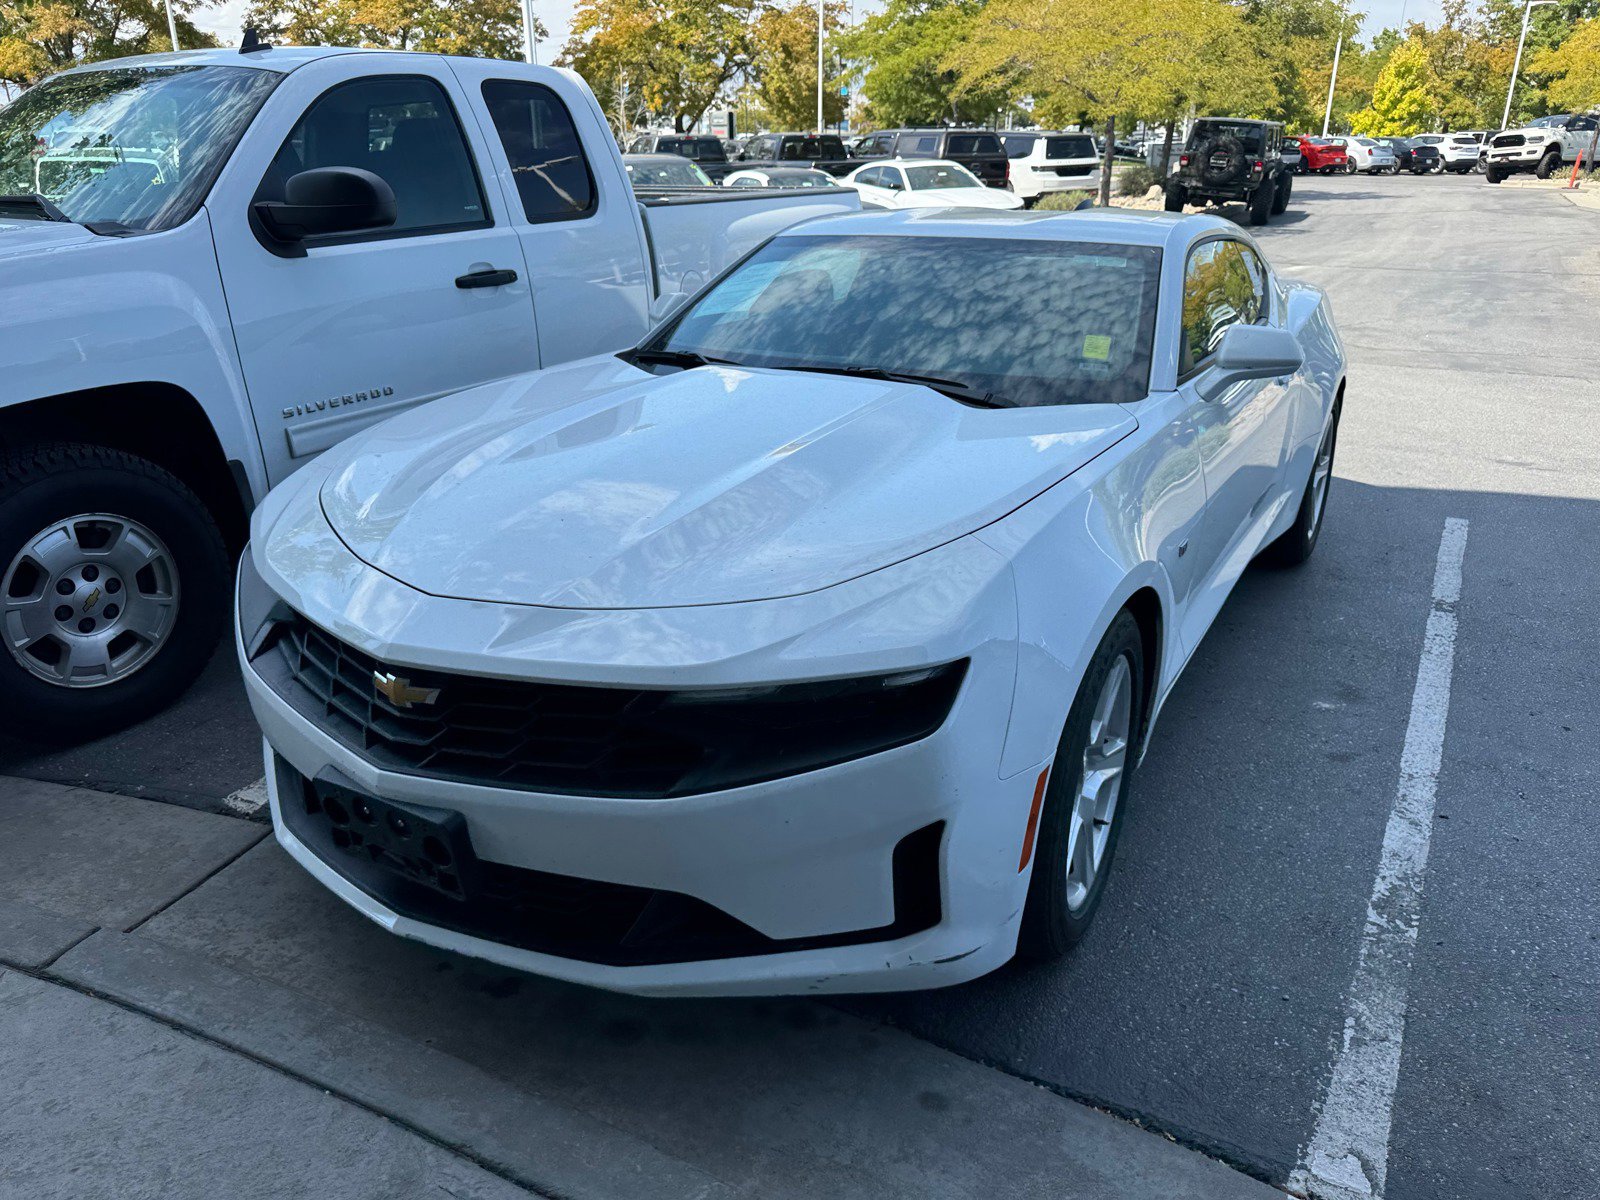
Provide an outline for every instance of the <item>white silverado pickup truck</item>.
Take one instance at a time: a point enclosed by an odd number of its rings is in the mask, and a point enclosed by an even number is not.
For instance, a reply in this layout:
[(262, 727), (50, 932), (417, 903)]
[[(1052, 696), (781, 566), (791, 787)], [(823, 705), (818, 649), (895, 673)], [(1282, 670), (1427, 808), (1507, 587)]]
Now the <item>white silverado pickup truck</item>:
[(1582, 154), (1586, 167), (1591, 165), (1598, 116), (1594, 114), (1558, 114), (1537, 119), (1524, 128), (1504, 131), (1493, 136), (1483, 158), (1486, 178), (1489, 183), (1498, 183), (1517, 172), (1532, 172), (1544, 180), (1563, 167), (1576, 163)]
[(281, 48), (150, 55), (71, 70), (33, 87), (0, 112), (0, 729), (85, 738), (148, 714), (184, 689), (209, 657), (229, 611), (230, 553), (243, 544), (248, 510), (277, 482), (348, 434), (400, 410), (475, 384), (634, 344), (670, 306), (779, 229), (811, 216), (860, 207), (855, 192), (729, 190), (712, 194), (636, 195), (592, 92), (572, 73), (520, 63), (377, 51)]

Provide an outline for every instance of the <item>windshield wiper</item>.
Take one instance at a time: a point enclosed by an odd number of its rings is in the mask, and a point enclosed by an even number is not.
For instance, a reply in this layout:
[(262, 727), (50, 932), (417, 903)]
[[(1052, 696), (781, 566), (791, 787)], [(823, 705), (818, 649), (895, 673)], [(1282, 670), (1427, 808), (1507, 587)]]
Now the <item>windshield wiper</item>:
[(708, 356), (695, 351), (642, 348), (622, 352), (617, 356), (632, 365), (643, 363), (676, 366), (687, 368), (710, 365), (723, 365), (736, 366), (743, 365), (732, 360)]
[(36, 193), (0, 195), (0, 215), (7, 215), (5, 210), (20, 210), (14, 215), (23, 215), (56, 222), (71, 223), (71, 219), (46, 197)]
[(965, 382), (931, 375), (895, 371), (869, 366), (786, 365), (775, 369), (832, 374), (921, 385), (970, 406), (986, 408), (1014, 407), (1005, 396)]

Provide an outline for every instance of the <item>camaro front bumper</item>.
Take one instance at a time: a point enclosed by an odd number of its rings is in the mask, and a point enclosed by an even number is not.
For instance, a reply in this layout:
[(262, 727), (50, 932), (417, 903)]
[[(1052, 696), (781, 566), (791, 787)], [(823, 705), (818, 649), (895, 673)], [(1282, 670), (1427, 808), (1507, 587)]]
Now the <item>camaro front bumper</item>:
[[(1002, 615), (998, 627), (980, 630), (963, 618), (952, 631), (970, 664), (950, 714), (935, 733), (905, 746), (761, 783), (660, 800), (546, 793), (384, 769), (289, 701), (252, 658), (263, 613), (285, 604), (247, 564), (242, 572), (237, 641), (250, 702), (263, 731), (276, 839), (307, 871), (348, 903), (394, 933), (518, 969), (607, 988), (649, 994), (743, 994), (912, 989), (958, 983), (989, 971), (1012, 956), (1027, 879), (1018, 862), (1037, 779), (1048, 760), (1004, 779), (999, 772), (1016, 674), (1010, 604), (977, 606)], [(374, 874), (369, 864), (331, 842), (315, 798), (319, 788), (390, 803), (379, 811), (461, 818), (474, 867), (494, 875), (494, 886), (465, 903)], [(407, 630), (421, 626), (471, 638), (478, 623), (501, 636), (527, 615), (500, 606), (428, 597), (358, 564), (348, 563), (364, 613), (402, 614), (395, 626), (363, 637), (362, 650), (398, 668), (440, 669), (445, 659), (399, 649)], [(696, 609), (655, 618), (681, 624), (676, 637), (657, 629), (669, 646), (694, 642)], [(677, 684), (724, 683), (711, 665), (672, 671)], [(595, 622), (628, 622), (635, 614), (571, 614), (595, 645)], [(959, 577), (951, 559), (991, 552), (969, 548), (950, 552), (939, 573)], [(590, 914), (626, 912), (598, 937)], [(309, 616), (337, 625), (313, 598), (300, 596)], [(949, 661), (950, 649), (934, 637), (929, 661)], [(756, 628), (782, 620), (765, 611), (744, 622)], [(460, 657), (448, 644), (436, 656)], [(347, 625), (334, 633), (355, 641)]]

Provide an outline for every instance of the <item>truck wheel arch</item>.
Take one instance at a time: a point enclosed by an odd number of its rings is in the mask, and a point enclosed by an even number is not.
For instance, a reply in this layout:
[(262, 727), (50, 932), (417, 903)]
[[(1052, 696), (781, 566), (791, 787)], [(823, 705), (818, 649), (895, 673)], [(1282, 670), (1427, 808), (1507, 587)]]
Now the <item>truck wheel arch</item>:
[(185, 389), (159, 381), (141, 381), (44, 396), (0, 408), (0, 449), (14, 449), (41, 442), (64, 441), (99, 444), (147, 459), (175, 475), (196, 493), (212, 514), (232, 551), (241, 548), (247, 537), (249, 512), (255, 500), (243, 462), (229, 458), (200, 402)]

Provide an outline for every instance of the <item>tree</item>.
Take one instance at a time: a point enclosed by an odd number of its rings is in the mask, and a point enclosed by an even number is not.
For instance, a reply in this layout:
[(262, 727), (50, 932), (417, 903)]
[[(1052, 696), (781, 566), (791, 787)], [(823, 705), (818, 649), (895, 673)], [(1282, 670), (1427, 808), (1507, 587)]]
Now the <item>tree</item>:
[(1433, 91), (1427, 50), (1418, 39), (1408, 39), (1391, 54), (1377, 80), (1370, 105), (1352, 115), (1350, 124), (1355, 133), (1371, 136), (1406, 136), (1425, 131), (1430, 125), (1437, 109), (1436, 99)]
[[(26, 87), (46, 75), (85, 62), (172, 49), (163, 0), (0, 0), (0, 83)], [(173, 10), (181, 48), (216, 46), (215, 38), (196, 29), (191, 18), (206, 0), (173, 0)]]
[(581, 0), (574, 14), (572, 34), (558, 61), (582, 74), (608, 112), (614, 110), (620, 89), (625, 87), (651, 117), (671, 120), (677, 131), (688, 130), (732, 83), (748, 73), (752, 65), (755, 19), (761, 8), (758, 0)]
[[(816, 5), (801, 0), (790, 7), (768, 9), (757, 18), (755, 30), (756, 49), (752, 66), (755, 95), (769, 123), (784, 129), (811, 129), (816, 122), (818, 20)], [(833, 124), (844, 118), (845, 98), (840, 95), (841, 77), (824, 78), (824, 123)], [(831, 37), (846, 9), (838, 1), (824, 6), (825, 35)]]
[(1594, 17), (1580, 23), (1558, 47), (1538, 53), (1529, 63), (1529, 72), (1549, 77), (1546, 93), (1550, 105), (1557, 110), (1583, 112), (1600, 105), (1600, 17)]
[[(508, 59), (522, 58), (524, 45), (520, 0), (254, 0), (245, 17), (245, 24), (255, 26), (266, 40), (276, 44), (362, 46)], [(547, 30), (535, 22), (536, 36), (547, 36)]]
[(948, 65), (949, 58), (965, 40), (984, 6), (984, 0), (889, 0), (882, 13), (868, 17), (857, 30), (842, 35), (837, 43), (845, 56), (864, 69), (863, 90), (868, 100), (871, 120), (885, 126), (914, 126), (976, 119), (986, 121), (1007, 106), (1009, 97), (1003, 90), (968, 89), (957, 99), (957, 72)]

